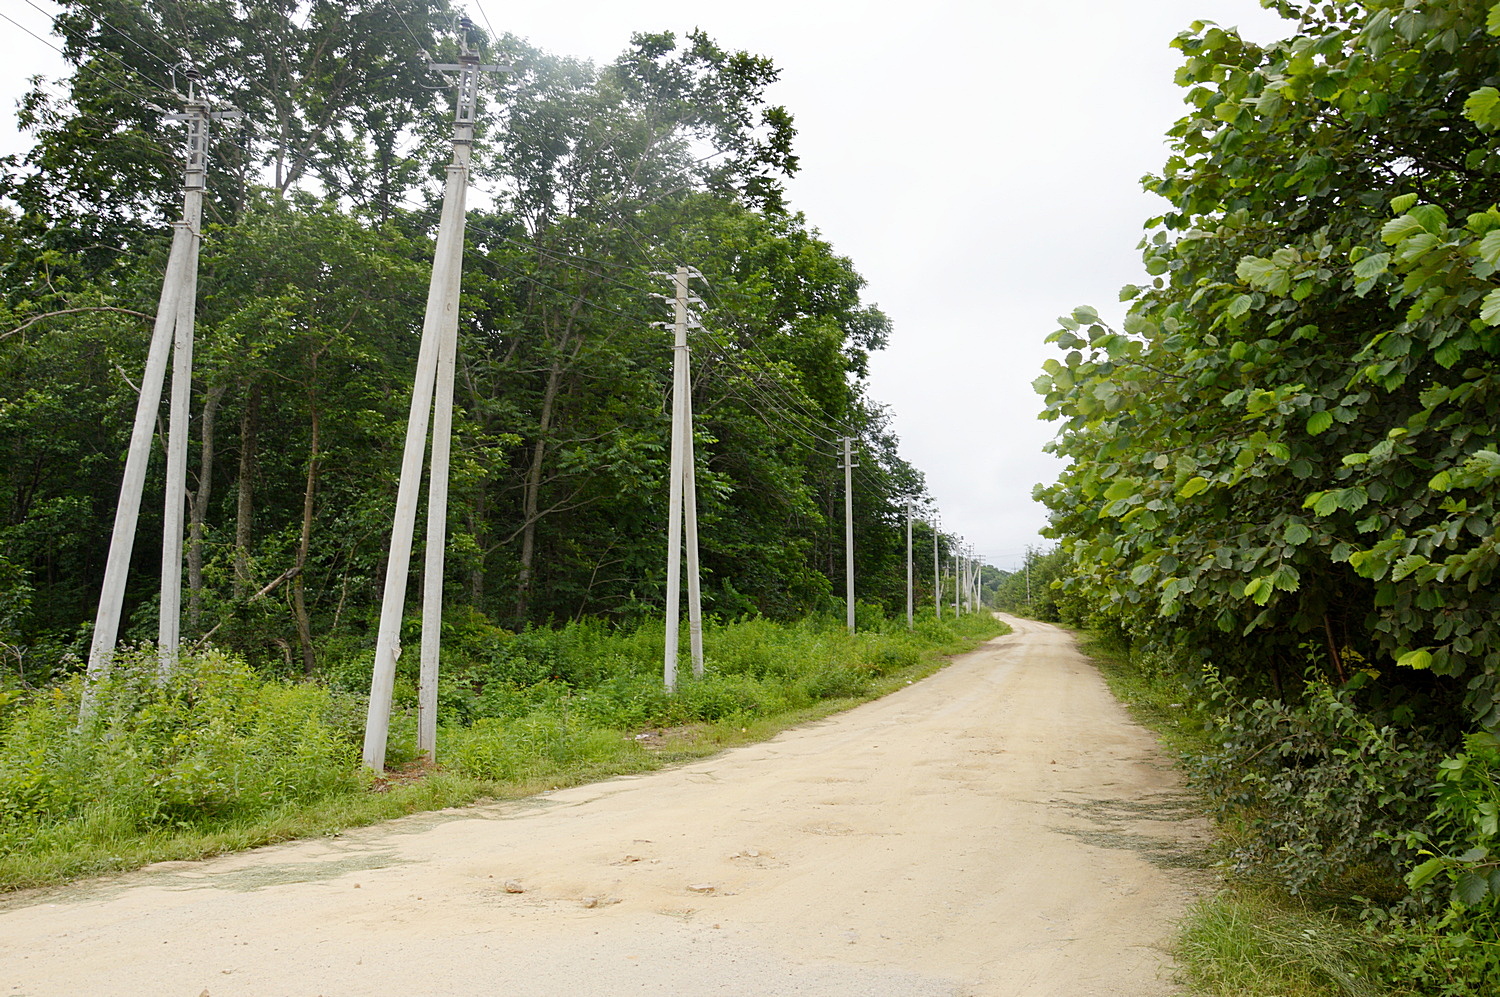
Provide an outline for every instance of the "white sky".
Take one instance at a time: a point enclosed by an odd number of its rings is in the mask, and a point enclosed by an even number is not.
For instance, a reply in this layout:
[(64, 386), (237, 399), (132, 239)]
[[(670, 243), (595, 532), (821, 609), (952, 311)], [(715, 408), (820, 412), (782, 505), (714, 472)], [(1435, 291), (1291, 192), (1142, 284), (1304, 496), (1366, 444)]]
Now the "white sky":
[[(1165, 160), (1164, 132), (1182, 114), (1182, 91), (1171, 82), (1181, 54), (1167, 44), (1196, 18), (1237, 26), (1257, 42), (1289, 34), (1292, 27), (1251, 0), (1073, 0), (1069, 2), (932, 0), (920, 4), (839, 0), (760, 0), (729, 4), (683, 0), (572, 0), (526, 5), (467, 0), (476, 23), (525, 37), (545, 50), (605, 62), (617, 55), (634, 31), (705, 29), (721, 46), (770, 56), (783, 72), (770, 97), (794, 114), (801, 171), (789, 186), (789, 200), (869, 281), (865, 296), (894, 319), (892, 342), (872, 363), (872, 396), (893, 409), (904, 456), (925, 473), (945, 530), (963, 535), (992, 565), (1015, 568), (1028, 545), (1040, 545), (1046, 511), (1030, 497), (1034, 483), (1055, 479), (1058, 463), (1040, 451), (1054, 427), (1036, 418), (1042, 404), (1029, 387), (1052, 348), (1042, 343), (1058, 316), (1085, 302), (1118, 320), (1118, 288), (1144, 278), (1136, 249), (1142, 222), (1165, 204), (1140, 192), (1138, 180)], [(26, 147), (14, 128), (14, 104), (32, 74), (61, 72), (58, 53), (0, 19), (0, 156)], [(47, 38), (52, 0), (0, 0), (0, 13)]]

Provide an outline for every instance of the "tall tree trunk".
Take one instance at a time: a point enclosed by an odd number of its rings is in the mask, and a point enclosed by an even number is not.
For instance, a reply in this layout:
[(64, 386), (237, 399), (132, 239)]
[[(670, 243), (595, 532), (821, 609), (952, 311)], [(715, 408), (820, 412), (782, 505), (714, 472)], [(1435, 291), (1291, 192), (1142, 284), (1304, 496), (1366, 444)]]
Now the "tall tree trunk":
[(189, 589), (188, 616), (189, 627), (194, 633), (200, 629), (203, 582), (203, 531), (211, 490), (215, 452), (215, 432), (217, 411), (228, 386), (220, 384), (210, 387), (204, 402), (202, 416), (202, 439), (198, 486), (192, 497), (189, 512), (190, 517), (187, 556)]
[(576, 322), (583, 305), (583, 298), (575, 298), (558, 335), (542, 402), (537, 435), (523, 488), (523, 521), (521, 537), (520, 565), (516, 593), (516, 621), (524, 624), (529, 611), (534, 570), (535, 537), (540, 505), (539, 501), (551, 422), (562, 379), (569, 364), (576, 359), (582, 347), (582, 336), (578, 337), (570, 355), (565, 355)]
[(316, 663), (309, 620), (305, 599), (305, 565), (309, 554), (317, 476), (319, 465), (320, 421), (318, 406), (314, 402), (311, 406), (311, 444), (305, 483), (301, 531), (296, 561), (297, 574), (293, 584), (293, 602), (304, 673), (309, 676), (315, 673)]
[(529, 609), (535, 549), (535, 537), (541, 486), (552, 413), (562, 376), (562, 360), (557, 356), (551, 364), (539, 419), (538, 432), (524, 484), (523, 499), (523, 521), (515, 613), (518, 624), (526, 622)]
[(254, 480), (257, 464), (257, 440), (261, 394), (259, 383), (250, 384), (240, 420), (240, 453), (237, 484), (237, 504), (236, 508), (234, 597), (238, 600), (246, 599), (253, 590), (249, 561), (249, 553), (252, 537), (254, 494)]
[[(482, 482), (476, 490), (469, 512), (469, 530), (474, 539), (476, 548), (481, 552), (487, 550), (488, 534), (485, 517), (487, 513), (486, 491)], [(477, 609), (482, 605), (485, 589), (485, 570), (484, 557), (482, 553), (471, 568), (469, 583), (471, 604)]]

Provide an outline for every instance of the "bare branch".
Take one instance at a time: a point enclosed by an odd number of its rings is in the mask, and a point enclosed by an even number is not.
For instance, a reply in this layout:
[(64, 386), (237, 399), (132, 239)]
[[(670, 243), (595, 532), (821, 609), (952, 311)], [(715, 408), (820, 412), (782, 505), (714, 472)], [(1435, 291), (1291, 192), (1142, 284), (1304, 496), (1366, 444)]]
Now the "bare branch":
[(153, 323), (157, 316), (133, 310), (110, 306), (90, 306), (53, 311), (39, 314), (32, 317), (21, 325), (4, 333), (0, 333), (0, 340), (21, 332), (33, 325), (46, 319), (63, 315), (87, 312), (113, 312), (131, 315)]

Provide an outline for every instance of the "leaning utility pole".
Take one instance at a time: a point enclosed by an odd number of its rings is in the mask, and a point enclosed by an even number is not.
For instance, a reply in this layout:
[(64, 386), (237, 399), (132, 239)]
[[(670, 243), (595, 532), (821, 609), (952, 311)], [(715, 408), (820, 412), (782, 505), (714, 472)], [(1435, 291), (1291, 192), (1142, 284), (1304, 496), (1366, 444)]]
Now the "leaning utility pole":
[(475, 123), (480, 73), (504, 70), (506, 66), (484, 65), (462, 38), (459, 64), (429, 64), (457, 89), (452, 161), (447, 176), (406, 435), (373, 669), (363, 752), (364, 764), (378, 773), (383, 772), (396, 665), (401, 654), (400, 639), (429, 416), (432, 420), (432, 451), (428, 498), (418, 713), (418, 750), (430, 760), (436, 757), (436, 708), (453, 390), (465, 220), (465, 202)]
[(854, 561), (852, 507), (852, 470), (855, 466), (852, 461), (852, 437), (846, 436), (842, 438), (843, 446), (844, 493), (845, 505), (846, 573), (846, 620), (848, 632), (855, 633)]
[(690, 357), (687, 335), (690, 326), (697, 327), (689, 306), (700, 301), (690, 295), (689, 280), (702, 274), (680, 265), (671, 276), (674, 283), (674, 348), (669, 497), (667, 600), (664, 654), (664, 685), (669, 692), (676, 691), (679, 630), (683, 532), (687, 534), (686, 553), (688, 588), (690, 649), (694, 678), (701, 678), (704, 672), (695, 477), (695, 462), (691, 392)]
[(176, 223), (139, 394), (91, 644), (82, 712), (86, 718), (92, 711), (95, 685), (109, 673), (117, 639), (129, 567), (169, 352), (173, 360), (160, 591), (158, 646), (160, 674), (169, 674), (177, 657), (180, 635), (181, 571), (193, 337), (202, 210), (210, 120), (240, 117), (238, 110), (215, 112), (196, 94), (197, 71), (188, 68), (189, 89), (184, 113), (167, 115), (168, 119), (188, 122), (182, 220)]
[(914, 597), (913, 574), (912, 529), (913, 508), (913, 502), (909, 497), (906, 502), (906, 555), (906, 611), (908, 627), (912, 627), (914, 622), (913, 601)]

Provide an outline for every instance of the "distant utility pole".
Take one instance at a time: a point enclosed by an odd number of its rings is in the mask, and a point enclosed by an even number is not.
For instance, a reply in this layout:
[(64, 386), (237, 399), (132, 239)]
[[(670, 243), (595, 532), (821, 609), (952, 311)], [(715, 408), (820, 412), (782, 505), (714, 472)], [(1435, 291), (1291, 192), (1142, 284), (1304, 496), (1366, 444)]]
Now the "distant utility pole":
[(982, 562), (978, 554), (971, 551), (971, 581), (972, 603), (976, 612), (982, 607)]
[(1025, 555), (1025, 570), (1028, 613), (1030, 610), (1030, 605), (1032, 600), (1030, 572), (1032, 553), (1031, 547), (1028, 545)]
[(436, 756), (436, 710), (453, 391), (465, 221), (465, 203), (476, 116), (480, 73), (506, 70), (508, 66), (484, 65), (460, 35), (460, 61), (456, 64), (429, 64), (457, 89), (452, 161), (447, 176), (407, 428), (373, 669), (363, 753), (364, 765), (383, 773), (396, 664), (401, 654), (400, 639), (422, 467), (431, 415), (432, 445), (424, 574), (417, 747), (431, 761)]
[(173, 361), (161, 574), (158, 647), (160, 673), (167, 676), (177, 659), (180, 636), (181, 572), (190, 393), (197, 276), (210, 121), (241, 116), (235, 109), (215, 112), (196, 94), (197, 71), (188, 68), (189, 89), (184, 113), (167, 115), (168, 119), (188, 122), (182, 220), (176, 223), (142, 380), (114, 524), (88, 662), (83, 715), (91, 714), (95, 684), (108, 674), (117, 639), (128, 572), (169, 352)]
[(935, 618), (940, 620), (942, 607), (941, 570), (939, 546), (940, 533), (939, 529), (940, 517), (935, 515), (932, 524), (934, 579)]
[(913, 521), (913, 500), (908, 498), (906, 502), (906, 592), (906, 611), (908, 627), (912, 627), (914, 623), (914, 609), (913, 605), (914, 595), (912, 535)]
[(961, 538), (956, 537), (954, 546), (953, 557), (954, 589), (954, 614), (956, 619), (961, 616), (960, 599), (961, 594), (960, 567)]
[(855, 633), (854, 554), (852, 508), (852, 471), (854, 467), (852, 456), (853, 437), (847, 436), (842, 438), (843, 444), (844, 496), (845, 504), (846, 574), (846, 622), (849, 633)]
[(674, 350), (669, 498), (667, 599), (664, 657), (664, 684), (669, 693), (677, 687), (677, 659), (680, 621), (680, 575), (682, 568), (682, 541), (684, 529), (686, 534), (690, 644), (693, 674), (698, 679), (704, 674), (698, 538), (696, 508), (695, 465), (688, 329), (699, 327), (689, 305), (702, 302), (689, 294), (689, 280), (702, 274), (680, 265), (671, 276), (674, 283), (673, 307)]

